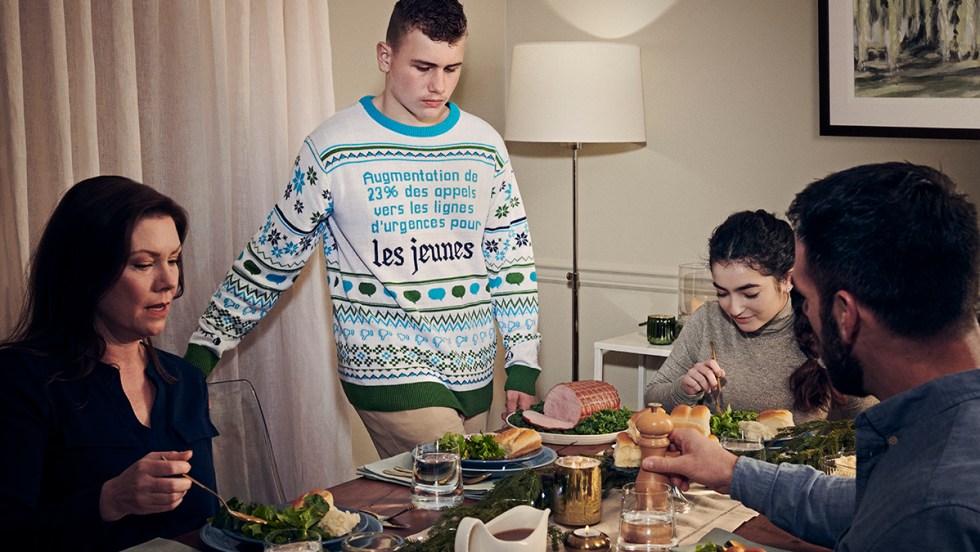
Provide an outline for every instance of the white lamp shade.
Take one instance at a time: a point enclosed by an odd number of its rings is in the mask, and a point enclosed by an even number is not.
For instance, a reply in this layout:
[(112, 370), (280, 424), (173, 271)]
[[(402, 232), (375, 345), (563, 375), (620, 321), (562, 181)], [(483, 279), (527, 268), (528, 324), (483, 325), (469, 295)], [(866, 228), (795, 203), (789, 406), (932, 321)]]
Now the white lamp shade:
[(645, 122), (639, 46), (629, 44), (594, 42), (549, 42), (519, 44), (514, 46), (504, 136), (506, 140), (532, 142), (583, 143), (645, 142)]

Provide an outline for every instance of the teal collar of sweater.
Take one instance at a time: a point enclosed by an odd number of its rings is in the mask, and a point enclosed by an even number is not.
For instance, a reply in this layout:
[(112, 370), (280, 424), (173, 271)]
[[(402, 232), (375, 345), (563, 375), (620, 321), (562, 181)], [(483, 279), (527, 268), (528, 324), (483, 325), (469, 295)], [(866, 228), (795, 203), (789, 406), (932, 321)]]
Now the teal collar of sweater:
[(432, 126), (412, 126), (394, 120), (381, 113), (374, 105), (370, 96), (364, 96), (358, 101), (373, 120), (384, 127), (394, 132), (408, 136), (419, 137), (434, 137), (445, 133), (452, 129), (460, 119), (460, 110), (453, 102), (447, 102), (450, 114), (442, 121)]

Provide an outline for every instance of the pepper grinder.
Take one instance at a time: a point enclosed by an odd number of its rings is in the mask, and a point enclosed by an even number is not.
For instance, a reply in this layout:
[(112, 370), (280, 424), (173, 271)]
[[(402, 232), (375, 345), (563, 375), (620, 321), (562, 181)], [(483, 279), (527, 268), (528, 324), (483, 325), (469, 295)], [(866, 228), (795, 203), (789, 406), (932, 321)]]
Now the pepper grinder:
[[(664, 457), (669, 443), (668, 435), (673, 430), (673, 424), (669, 415), (658, 405), (652, 405), (637, 416), (635, 423), (639, 436), (637, 443), (641, 450), (641, 461), (651, 456)], [(648, 471), (641, 468), (636, 479), (636, 488), (638, 492), (651, 487), (653, 483), (662, 483), (670, 486), (670, 479), (666, 476)]]

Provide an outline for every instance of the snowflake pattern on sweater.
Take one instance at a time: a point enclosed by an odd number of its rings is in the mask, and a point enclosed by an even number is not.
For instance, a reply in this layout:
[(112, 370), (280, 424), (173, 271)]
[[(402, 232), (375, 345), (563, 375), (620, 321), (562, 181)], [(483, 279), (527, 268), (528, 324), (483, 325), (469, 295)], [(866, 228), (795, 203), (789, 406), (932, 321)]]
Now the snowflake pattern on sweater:
[(520, 366), (538, 371), (537, 286), (531, 239), (522, 202), (503, 140), (488, 124), (451, 104), (448, 119), (432, 127), (411, 127), (386, 118), (367, 98), (329, 118), (308, 136), (295, 160), (285, 190), (257, 233), (251, 238), (211, 300), (190, 343), (208, 347), (216, 356), (236, 346), (273, 306), (298, 275), (319, 242), (324, 254), (332, 303), (340, 376), (354, 405), (386, 410), (385, 398), (378, 394), (359, 405), (350, 389), (435, 382), (455, 394), (490, 388), (496, 345), (495, 321), (503, 337), (507, 367)]

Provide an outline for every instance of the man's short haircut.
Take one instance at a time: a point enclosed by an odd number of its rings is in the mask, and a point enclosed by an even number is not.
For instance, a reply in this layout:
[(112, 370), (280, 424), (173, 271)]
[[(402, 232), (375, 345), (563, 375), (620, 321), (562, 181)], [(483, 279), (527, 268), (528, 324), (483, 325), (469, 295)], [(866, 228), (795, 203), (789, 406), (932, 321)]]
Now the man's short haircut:
[(846, 290), (871, 309), (892, 332), (908, 338), (931, 338), (948, 331), (952, 337), (974, 319), (978, 289), (980, 246), (976, 208), (945, 174), (932, 168), (908, 163), (894, 162), (859, 166), (836, 173), (811, 184), (796, 196), (787, 213), (805, 250), (808, 271), (819, 294), (823, 308), (829, 308), (833, 295), (840, 290)]
[(386, 41), (394, 50), (398, 49), (402, 38), (412, 30), (418, 30), (430, 39), (436, 42), (444, 42), (451, 45), (455, 45), (466, 35), (467, 27), (467, 22), (462, 6), (458, 0), (399, 0), (394, 7), (389, 22), (386, 35)]

